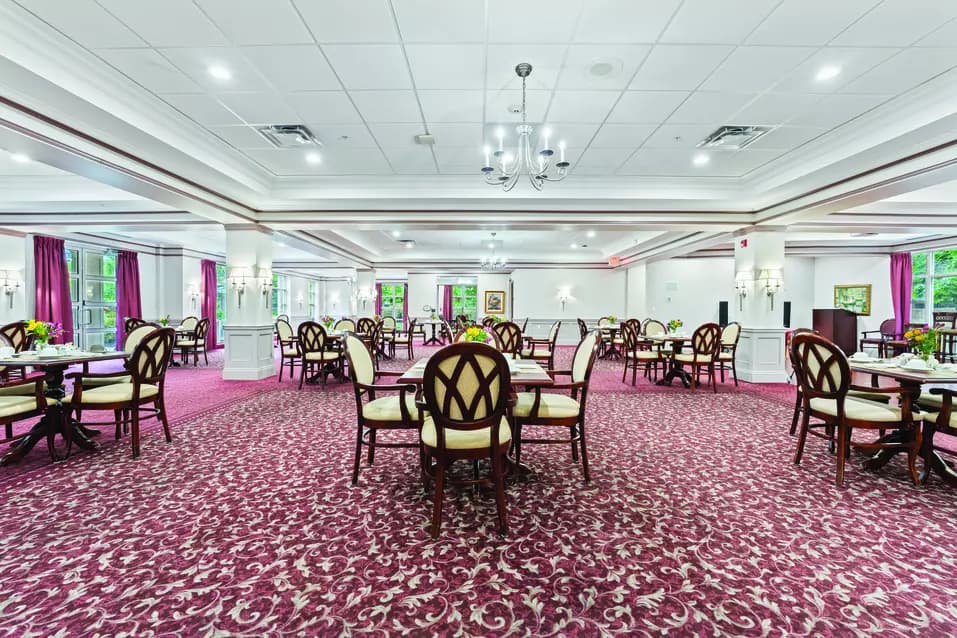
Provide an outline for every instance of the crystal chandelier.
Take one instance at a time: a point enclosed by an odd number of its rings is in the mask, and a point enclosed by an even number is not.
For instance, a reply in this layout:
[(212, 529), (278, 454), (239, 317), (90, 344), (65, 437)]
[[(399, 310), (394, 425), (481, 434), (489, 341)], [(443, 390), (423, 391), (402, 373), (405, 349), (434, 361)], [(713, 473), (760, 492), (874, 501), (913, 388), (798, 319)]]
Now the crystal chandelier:
[(481, 262), (481, 268), (484, 270), (499, 270), (505, 268), (507, 264), (507, 259), (503, 257), (498, 257), (495, 252), (497, 242), (495, 239), (497, 233), (493, 232), (491, 234), (491, 239), (488, 245), (492, 254), (482, 257)]
[[(534, 158), (530, 137), (534, 127), (527, 124), (526, 103), (526, 80), (533, 68), (530, 63), (520, 63), (515, 68), (515, 72), (522, 80), (522, 102), (521, 109), (522, 123), (515, 128), (519, 136), (517, 150), (513, 153), (504, 151), (504, 131), (500, 129), (498, 133), (498, 148), (493, 153), (487, 145), (484, 150), (485, 162), (482, 170), (486, 183), (495, 186), (502, 186), (505, 192), (510, 191), (518, 181), (520, 175), (524, 172), (535, 189), (541, 191), (546, 181), (560, 181), (566, 177), (570, 163), (565, 160), (565, 143), (560, 141), (560, 161), (554, 164), (558, 171), (557, 176), (547, 175), (555, 152), (549, 145), (549, 131), (543, 131), (543, 147)], [(491, 164), (494, 156), (496, 166)]]

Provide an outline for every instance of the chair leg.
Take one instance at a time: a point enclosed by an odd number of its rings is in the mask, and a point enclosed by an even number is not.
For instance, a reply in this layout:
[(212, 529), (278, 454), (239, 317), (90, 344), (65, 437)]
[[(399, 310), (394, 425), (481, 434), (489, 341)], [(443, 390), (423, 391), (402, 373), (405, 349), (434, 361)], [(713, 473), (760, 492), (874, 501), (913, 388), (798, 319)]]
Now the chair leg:
[(837, 459), (836, 485), (842, 488), (844, 481), (845, 465), (849, 447), (848, 442), (851, 434), (850, 429), (845, 423), (838, 424)]
[(376, 435), (377, 431), (373, 428), (370, 432), (369, 439), (367, 461), (367, 465), (373, 465), (374, 459), (376, 439)]
[(114, 409), (115, 431), (115, 440), (119, 440), (122, 435), (122, 427), (124, 419), (124, 413), (122, 409)]
[(629, 366), (628, 365), (628, 361), (627, 357), (626, 357), (623, 369), (622, 379), (621, 380), (623, 384), (625, 382)]
[(140, 450), (139, 411), (138, 407), (134, 407), (132, 411), (131, 438), (132, 444), (132, 454), (133, 458), (137, 458), (140, 454)]
[(357, 430), (356, 444), (355, 448), (354, 463), (352, 478), (352, 484), (356, 486), (358, 480), (360, 465), (363, 428), (360, 423)]
[(723, 385), (725, 382), (725, 367), (723, 363), (721, 363), (720, 365), (719, 363), (720, 373), (720, 380)]
[(434, 501), (431, 528), (431, 535), (433, 539), (438, 537), (441, 524), (441, 519), (445, 473), (445, 465), (443, 460), (438, 460), (435, 472)]
[(792, 437), (797, 432), (798, 422), (801, 410), (802, 400), (802, 396), (799, 388), (796, 393), (796, 398), (793, 412), (792, 421), (789, 433)]
[(802, 409), (802, 417), (795, 454), (793, 461), (794, 465), (799, 465), (801, 461), (806, 441), (809, 424), (809, 420), (810, 416), (808, 412)]
[(282, 356), (282, 352), (280, 355), (280, 366), (278, 382), (281, 382), (283, 377), (283, 372), (286, 365), (286, 359)]
[(582, 420), (578, 425), (578, 432), (580, 439), (582, 466), (585, 483), (590, 483), (590, 475), (587, 451), (584, 420)]
[[(572, 439), (571, 445), (572, 459), (574, 463), (578, 463), (579, 461), (578, 444)], [(576, 432), (575, 426), (569, 426), (570, 434), (570, 438), (574, 439)]]
[(161, 397), (156, 402), (155, 406), (158, 408), (158, 417), (162, 424), (166, 441), (167, 443), (171, 443), (172, 439), (165, 404), (165, 400)]
[[(709, 375), (714, 393), (718, 392), (717, 391), (717, 382), (716, 375), (713, 362), (708, 368)], [(722, 372), (723, 375), (723, 369)]]
[(204, 362), (208, 367), (208, 356), (206, 348), (204, 347), (203, 353), (204, 355)]
[(922, 429), (919, 425), (915, 425), (915, 439), (912, 445), (908, 450), (908, 466), (914, 485), (919, 487), (921, 485), (919, 473), (916, 465), (916, 461), (920, 452), (922, 445), (923, 434)]
[(13, 437), (13, 432), (12, 423), (6, 423), (5, 426), (5, 438), (9, 439)]
[(304, 383), (307, 366), (306, 360), (303, 360), (300, 367), (300, 374), (299, 389), (302, 389)]
[(738, 379), (736, 369), (736, 352), (732, 359), (732, 372), (734, 379), (735, 387), (738, 387)]
[(499, 530), (500, 534), (504, 535), (508, 532), (507, 512), (505, 496), (504, 479), (504, 463), (505, 451), (501, 448), (493, 446), (491, 457), (492, 470), (496, 493), (496, 503), (499, 521)]

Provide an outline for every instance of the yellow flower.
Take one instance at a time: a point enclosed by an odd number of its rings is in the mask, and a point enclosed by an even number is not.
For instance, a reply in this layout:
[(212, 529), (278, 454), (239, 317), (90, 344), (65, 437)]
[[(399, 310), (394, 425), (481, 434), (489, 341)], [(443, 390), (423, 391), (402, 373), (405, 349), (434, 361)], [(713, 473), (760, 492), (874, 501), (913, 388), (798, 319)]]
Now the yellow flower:
[(34, 319), (30, 319), (28, 322), (27, 327), (27, 331), (31, 331), (35, 330), (39, 322), (38, 321)]
[(920, 342), (924, 341), (925, 337), (923, 334), (918, 334), (915, 336), (915, 340), (919, 342)]
[(904, 332), (904, 336), (906, 339), (910, 339), (914, 337), (914, 332), (911, 330)]

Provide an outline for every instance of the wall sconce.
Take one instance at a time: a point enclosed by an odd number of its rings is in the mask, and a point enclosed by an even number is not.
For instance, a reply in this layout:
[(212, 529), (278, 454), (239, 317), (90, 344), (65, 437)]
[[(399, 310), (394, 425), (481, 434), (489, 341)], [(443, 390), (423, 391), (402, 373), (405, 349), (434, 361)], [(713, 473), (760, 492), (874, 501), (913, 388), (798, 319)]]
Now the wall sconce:
[(300, 310), (303, 308), (304, 304), (304, 297), (302, 293), (300, 293), (297, 297), (297, 303)]
[(774, 308), (773, 300), (775, 295), (780, 291), (783, 283), (783, 277), (780, 270), (772, 269), (766, 269), (759, 272), (758, 282), (763, 284), (766, 294), (770, 300), (770, 307), (772, 311)]
[(367, 302), (376, 300), (376, 294), (374, 288), (362, 288), (358, 293), (357, 300), (362, 303), (362, 308), (364, 312)]
[(200, 296), (200, 292), (198, 288), (195, 284), (190, 284), (187, 290), (187, 294), (192, 309), (195, 310)]
[(752, 273), (748, 271), (739, 271), (735, 277), (735, 290), (739, 300), (739, 311), (743, 311), (743, 301), (747, 296), (749, 286), (753, 279)]
[(237, 308), (241, 308), (243, 295), (244, 295), (247, 283), (247, 278), (245, 272), (240, 269), (235, 269), (228, 279), (230, 285), (237, 294)]
[(267, 308), (269, 308), (271, 299), (270, 299), (273, 288), (273, 281), (272, 272), (268, 269), (263, 268), (258, 271), (258, 278), (260, 281), (260, 290)]
[(562, 311), (564, 312), (567, 301), (573, 300), (568, 289), (559, 290), (558, 298), (560, 302), (562, 307)]
[(338, 292), (335, 292), (330, 295), (330, 302), (333, 310), (335, 310), (340, 300), (340, 296)]
[(4, 270), (6, 271), (0, 271), (0, 277), (2, 280), (3, 289), (8, 299), (10, 309), (13, 309), (14, 296), (21, 286), (21, 282), (18, 271)]

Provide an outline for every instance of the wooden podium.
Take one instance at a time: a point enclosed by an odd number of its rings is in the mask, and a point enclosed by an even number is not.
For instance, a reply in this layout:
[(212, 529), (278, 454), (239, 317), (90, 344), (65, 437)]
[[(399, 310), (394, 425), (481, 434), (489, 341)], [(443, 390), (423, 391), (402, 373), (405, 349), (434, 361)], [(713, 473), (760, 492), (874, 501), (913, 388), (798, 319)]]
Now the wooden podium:
[(857, 314), (843, 309), (812, 309), (813, 329), (836, 344), (848, 355), (856, 352), (858, 348), (857, 336)]

